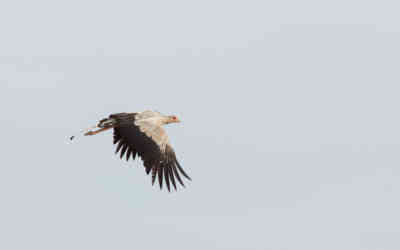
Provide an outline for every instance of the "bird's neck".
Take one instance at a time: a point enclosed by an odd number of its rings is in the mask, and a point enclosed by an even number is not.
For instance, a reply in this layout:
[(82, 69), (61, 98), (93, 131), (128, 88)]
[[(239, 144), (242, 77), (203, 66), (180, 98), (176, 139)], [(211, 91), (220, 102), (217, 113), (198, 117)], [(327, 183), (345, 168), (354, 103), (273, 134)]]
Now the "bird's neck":
[(169, 124), (169, 118), (167, 117), (159, 117), (155, 118), (151, 118), (156, 125), (160, 126), (164, 125)]

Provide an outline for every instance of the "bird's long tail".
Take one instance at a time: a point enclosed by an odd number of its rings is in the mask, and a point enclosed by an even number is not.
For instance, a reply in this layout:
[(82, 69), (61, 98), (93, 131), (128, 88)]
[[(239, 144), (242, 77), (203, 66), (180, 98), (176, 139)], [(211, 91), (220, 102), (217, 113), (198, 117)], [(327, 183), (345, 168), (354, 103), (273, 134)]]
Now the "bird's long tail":
[(80, 131), (79, 133), (70, 137), (70, 140), (72, 140), (75, 138), (79, 136), (83, 136), (94, 135), (107, 130), (113, 128), (115, 124), (115, 120), (111, 118), (104, 118), (106, 119), (102, 119), (97, 125), (89, 127)]

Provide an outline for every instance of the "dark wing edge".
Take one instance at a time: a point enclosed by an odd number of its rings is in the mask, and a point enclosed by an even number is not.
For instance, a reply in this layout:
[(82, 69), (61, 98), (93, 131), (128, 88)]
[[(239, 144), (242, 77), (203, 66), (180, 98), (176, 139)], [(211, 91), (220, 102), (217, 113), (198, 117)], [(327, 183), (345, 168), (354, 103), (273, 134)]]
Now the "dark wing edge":
[[(170, 180), (176, 191), (177, 190), (176, 185), (175, 178), (176, 178), (183, 188), (185, 185), (182, 180), (181, 175), (182, 175), (187, 179), (191, 181), (191, 179), (188, 175), (183, 169), (179, 163), (176, 157), (176, 155), (174, 151), (170, 145), (166, 145), (166, 148), (164, 153), (163, 154), (163, 159), (161, 163), (161, 170), (158, 172), (159, 176), (163, 174), (163, 171), (167, 173), (164, 173), (164, 174), (168, 190), (170, 191), (169, 182)], [(160, 183), (160, 189), (161, 187), (161, 183)]]
[(181, 176), (182, 175), (187, 179), (191, 181), (191, 179), (188, 175), (183, 169), (179, 163), (176, 156), (174, 151), (168, 144), (164, 153), (159, 152), (156, 157), (150, 159), (143, 157), (144, 165), (147, 174), (151, 173), (152, 179), (152, 186), (158, 179), (159, 186), (162, 190), (164, 182), (168, 191), (171, 192), (171, 185), (177, 192), (177, 181), (182, 187), (186, 187), (184, 183)]
[[(129, 139), (127, 136), (132, 129), (130, 124), (133, 124), (134, 118), (136, 114), (134, 113), (119, 113), (117, 114), (113, 114), (109, 116), (109, 119), (112, 119), (114, 123), (113, 125), (114, 129), (113, 140), (113, 144), (117, 144), (115, 153), (120, 152), (120, 156), (121, 160), (125, 154), (127, 162), (130, 157), (134, 160), (138, 153), (134, 148), (130, 146)], [(119, 128), (123, 128), (127, 127), (121, 131)]]
[(127, 162), (130, 157), (134, 160), (138, 155), (142, 159), (146, 174), (152, 174), (152, 184), (153, 186), (157, 179), (161, 190), (164, 183), (170, 193), (171, 189), (171, 183), (176, 192), (177, 190), (176, 180), (180, 183), (182, 187), (186, 187), (183, 182), (181, 176), (182, 174), (186, 179), (191, 180), (187, 173), (183, 170), (176, 157), (174, 150), (170, 145), (166, 145), (165, 152), (162, 152), (158, 145), (150, 138), (146, 135), (133, 123), (132, 116), (126, 117), (126, 113), (119, 117), (119, 114), (113, 116), (119, 123), (114, 128), (114, 139), (113, 143), (118, 145), (117, 146), (115, 153), (120, 153), (121, 160), (125, 155)]

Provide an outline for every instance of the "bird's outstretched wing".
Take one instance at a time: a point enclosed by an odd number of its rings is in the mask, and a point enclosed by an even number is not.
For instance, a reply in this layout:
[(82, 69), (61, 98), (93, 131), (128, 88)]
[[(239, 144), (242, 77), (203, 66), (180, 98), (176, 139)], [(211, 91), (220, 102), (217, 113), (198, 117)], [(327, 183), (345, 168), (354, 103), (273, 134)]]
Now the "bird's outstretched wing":
[(136, 114), (132, 114), (129, 116), (125, 113), (111, 115), (110, 118), (116, 119), (116, 124), (114, 127), (114, 144), (117, 144), (116, 153), (119, 153), (121, 159), (125, 156), (127, 161), (131, 156), (134, 160), (138, 155), (142, 160), (147, 174), (152, 173), (152, 184), (154, 184), (157, 178), (161, 190), (164, 182), (169, 192), (171, 184), (177, 190), (176, 180), (183, 186), (185, 186), (182, 180), (181, 175), (190, 180), (191, 179), (182, 168), (177, 159), (174, 150), (168, 142), (168, 136), (163, 128), (150, 123), (138, 123), (141, 125), (136, 125), (134, 122)]

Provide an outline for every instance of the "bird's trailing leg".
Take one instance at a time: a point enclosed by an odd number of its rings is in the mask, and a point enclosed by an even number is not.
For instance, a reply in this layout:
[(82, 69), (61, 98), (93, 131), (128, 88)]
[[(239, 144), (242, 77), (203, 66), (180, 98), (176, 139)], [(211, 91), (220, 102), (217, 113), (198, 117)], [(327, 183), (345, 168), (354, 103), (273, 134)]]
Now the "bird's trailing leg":
[[(84, 136), (90, 135), (94, 135), (98, 133), (102, 132), (111, 128), (113, 127), (111, 126), (105, 127), (97, 125), (96, 126), (92, 126), (86, 129), (83, 130), (78, 134), (82, 134), (82, 132)], [(73, 140), (78, 135), (74, 135), (70, 137), (70, 140)], [(94, 131), (93, 130), (93, 129), (99, 129)]]
[(84, 134), (86, 136), (90, 135), (94, 135), (107, 130), (113, 128), (111, 127), (107, 127), (105, 128), (101, 128), (95, 131), (89, 131)]

